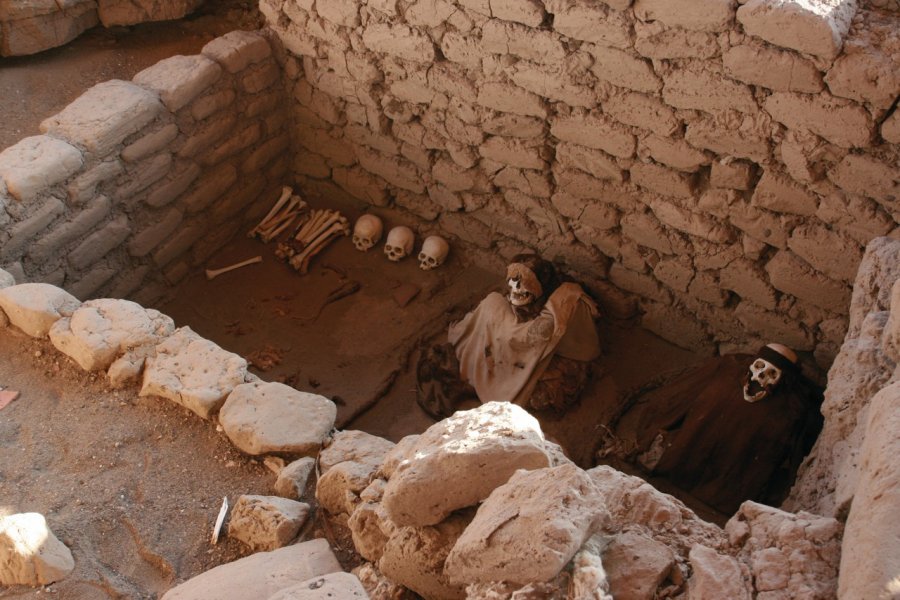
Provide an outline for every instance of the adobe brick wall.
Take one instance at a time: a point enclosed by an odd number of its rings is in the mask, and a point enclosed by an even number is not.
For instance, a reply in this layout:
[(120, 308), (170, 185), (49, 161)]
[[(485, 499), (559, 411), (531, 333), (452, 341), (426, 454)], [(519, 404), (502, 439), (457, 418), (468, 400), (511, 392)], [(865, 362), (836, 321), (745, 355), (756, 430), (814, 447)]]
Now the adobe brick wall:
[(278, 195), (288, 174), (289, 139), (285, 96), (278, 67), (267, 39), (258, 33), (232, 32), (207, 44), (199, 55), (171, 57), (137, 74), (131, 82), (113, 80), (98, 84), (41, 125), (43, 135), (26, 138), (0, 153), (0, 265), (20, 280), (60, 285), (82, 300), (103, 296), (119, 298), (134, 296), (149, 305), (263, 212)]
[(900, 110), (900, 16), (893, 2), (758, 0), (540, 0), (333, 0), (261, 0), (260, 9), (285, 48), (284, 72), (292, 91), (293, 175), (299, 185), (327, 189), (330, 181), (365, 203), (405, 210), (462, 242), (506, 256), (529, 247), (564, 263), (619, 310), (623, 305), (622, 291), (639, 302), (645, 326), (675, 343), (708, 352), (747, 349), (775, 339), (803, 352), (822, 369), (831, 364), (846, 331), (851, 285), (866, 242), (880, 235), (899, 235), (900, 205)]

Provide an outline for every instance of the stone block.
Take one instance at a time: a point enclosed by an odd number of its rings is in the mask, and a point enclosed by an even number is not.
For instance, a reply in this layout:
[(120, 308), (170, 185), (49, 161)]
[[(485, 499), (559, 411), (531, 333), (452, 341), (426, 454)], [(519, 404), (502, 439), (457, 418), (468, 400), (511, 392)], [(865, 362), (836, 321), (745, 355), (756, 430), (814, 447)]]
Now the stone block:
[[(459, 411), (449, 418), (432, 426), (410, 445), (393, 450), (402, 460), (390, 476), (383, 498), (383, 505), (392, 521), (401, 526), (407, 525), (422, 526), (438, 523), (455, 510), (474, 505), (483, 500), (520, 468), (541, 468), (549, 465), (539, 424), (521, 408), (510, 403), (490, 402), (470, 411)], [(465, 453), (456, 450), (462, 442), (467, 449)]]
[(8, 7), (1, 10), (7, 14), (0, 16), (4, 26), (3, 34), (0, 38), (0, 56), (21, 56), (33, 54), (52, 48), (64, 45), (98, 23), (98, 16), (95, 2), (91, 0), (70, 0), (64, 4), (41, 2), (8, 2)]
[(751, 85), (755, 85), (782, 92), (817, 93), (824, 88), (821, 74), (812, 62), (796, 54), (760, 45), (743, 44), (734, 46), (724, 53), (723, 58), (726, 73), (734, 79)]
[(280, 383), (255, 382), (237, 386), (227, 398), (219, 413), (219, 420), (227, 436), (241, 450), (251, 455), (280, 454), (315, 456), (334, 426), (336, 407), (334, 403), (323, 396), (299, 391)]
[(789, 128), (812, 132), (842, 148), (867, 147), (871, 145), (874, 125), (870, 116), (864, 108), (849, 101), (833, 97), (823, 92), (816, 96), (775, 92), (764, 101), (764, 109), (777, 121)]
[(297, 500), (301, 498), (304, 494), (310, 477), (314, 471), (316, 459), (312, 457), (303, 457), (290, 463), (284, 467), (278, 472), (276, 481), (274, 485), (274, 489), (277, 495), (287, 498)]
[(383, 23), (374, 23), (369, 25), (363, 30), (362, 37), (363, 44), (374, 52), (383, 53), (413, 62), (422, 63), (432, 63), (435, 56), (434, 46), (429, 37), (423, 33), (403, 25), (391, 25)]
[(662, 195), (684, 198), (692, 198), (694, 193), (695, 179), (692, 175), (673, 170), (657, 164), (640, 162), (634, 164), (630, 170), (632, 182), (639, 186)]
[(387, 157), (375, 152), (359, 147), (357, 154), (360, 164), (365, 170), (377, 175), (394, 186), (419, 194), (424, 193), (425, 186), (419, 173), (413, 164), (396, 157)]
[(387, 182), (359, 167), (337, 168), (330, 170), (332, 180), (341, 188), (353, 196), (370, 204), (378, 206), (386, 206), (389, 202), (389, 195)]
[(599, 179), (607, 179), (621, 183), (624, 179), (624, 173), (612, 157), (601, 151), (589, 148), (576, 144), (564, 142), (559, 142), (556, 148), (556, 161), (565, 168), (572, 168), (580, 170)]
[(94, 197), (98, 186), (116, 177), (123, 172), (124, 167), (122, 162), (118, 160), (111, 160), (102, 162), (86, 171), (72, 180), (67, 187), (67, 194), (70, 203), (74, 205), (81, 205), (86, 201)]
[(499, 136), (494, 136), (489, 138), (480, 146), (478, 150), (482, 157), (492, 160), (502, 164), (525, 169), (544, 170), (547, 164), (543, 158), (545, 154), (543, 147), (538, 139), (538, 144), (515, 138), (506, 138)]
[(231, 131), (233, 131), (237, 122), (237, 115), (227, 113), (213, 123), (205, 123), (186, 139), (180, 150), (178, 152), (178, 156), (184, 158), (191, 158), (207, 154), (212, 146)]
[(366, 589), (354, 574), (342, 572), (339, 572), (313, 578), (291, 587), (284, 589), (268, 598), (268, 600), (330, 600), (336, 598), (351, 600), (367, 600), (369, 596)]
[(884, 140), (890, 143), (896, 144), (900, 144), (900, 112), (895, 111), (882, 123), (881, 130), (881, 135)]
[(511, 74), (512, 81), (517, 85), (540, 96), (553, 101), (562, 102), (570, 106), (593, 108), (597, 103), (597, 99), (594, 89), (590, 86), (576, 83), (576, 78), (570, 73), (523, 61), (517, 64), (515, 69)]
[(74, 268), (80, 270), (92, 265), (122, 244), (131, 234), (129, 220), (126, 215), (120, 215), (111, 221), (101, 229), (87, 237), (68, 255), (68, 262)]
[(817, 211), (818, 203), (818, 197), (795, 183), (791, 179), (772, 170), (765, 170), (755, 189), (752, 199), (754, 205), (776, 212), (808, 216), (814, 215)]
[(173, 234), (181, 223), (183, 219), (183, 213), (179, 210), (174, 208), (169, 210), (163, 215), (154, 220), (149, 226), (136, 233), (130, 241), (128, 246), (129, 254), (135, 257), (142, 257), (148, 254), (161, 243)]
[(298, 143), (310, 152), (324, 156), (332, 166), (349, 166), (357, 162), (353, 146), (344, 140), (333, 137), (325, 131), (294, 125), (294, 132)]
[(710, 117), (704, 117), (689, 122), (685, 134), (685, 140), (694, 147), (709, 150), (720, 155), (749, 159), (754, 162), (761, 163), (767, 162), (771, 154), (770, 139), (756, 128), (756, 124), (750, 119), (745, 119), (745, 123), (737, 123), (733, 120), (729, 119)]
[(747, 299), (760, 306), (769, 310), (776, 310), (777, 294), (770, 284), (763, 270), (753, 261), (746, 259), (738, 259), (733, 261), (720, 271), (719, 278), (722, 287), (733, 291), (743, 298)]
[(732, 24), (735, 12), (735, 2), (731, 0), (703, 0), (699, 2), (688, 0), (635, 0), (633, 7), (636, 17), (642, 21), (660, 21), (670, 27), (679, 27), (690, 30), (717, 32), (727, 30)]
[(228, 536), (244, 543), (253, 551), (270, 551), (287, 546), (295, 537), (306, 520), (310, 510), (310, 505), (297, 501), (273, 496), (241, 495), (231, 511), (228, 528)]
[(666, 77), (663, 92), (663, 99), (667, 104), (676, 108), (701, 110), (705, 112), (712, 113), (734, 110), (751, 114), (758, 111), (758, 106), (750, 88), (743, 84), (731, 80), (709, 68), (697, 67), (690, 67), (674, 71)]
[(639, 296), (655, 300), (663, 304), (667, 304), (671, 302), (671, 294), (658, 283), (654, 278), (649, 275), (631, 270), (620, 264), (616, 263), (611, 266), (608, 277), (610, 283), (621, 289)]
[[(804, 327), (795, 320), (782, 314), (767, 311), (745, 300), (738, 305), (734, 312), (734, 317), (746, 330), (762, 339), (771, 340), (776, 340), (798, 351), (811, 351), (815, 346), (812, 336)], [(780, 290), (779, 283), (772, 277), (774, 286)]]
[(165, 21), (179, 19), (189, 14), (201, 5), (202, 0), (97, 0), (100, 19), (105, 27), (120, 25), (131, 25), (153, 21)]
[(9, 586), (47, 586), (65, 578), (74, 570), (75, 564), (71, 551), (54, 534), (48, 526), (45, 517), (38, 513), (6, 514), (0, 521), (0, 585)]
[(694, 277), (695, 273), (690, 257), (682, 256), (677, 257), (662, 259), (653, 267), (653, 276), (667, 286), (672, 289), (683, 293), (687, 291), (689, 285)]
[(181, 327), (156, 347), (156, 356), (148, 357), (140, 396), (152, 395), (164, 397), (189, 409), (205, 419), (209, 419), (219, 408), (234, 388), (243, 383), (247, 373), (247, 362), (238, 355), (225, 351), (215, 344), (199, 336), (188, 327)]
[(840, 163), (829, 171), (828, 176), (834, 183), (847, 192), (872, 198), (888, 207), (900, 206), (900, 177), (896, 163), (892, 166), (870, 156), (847, 154)]
[(712, 163), (710, 178), (710, 183), (713, 187), (738, 190), (750, 190), (753, 174), (753, 164), (745, 161), (731, 161), (717, 160)]
[(555, 64), (563, 60), (566, 56), (566, 51), (559, 36), (547, 31), (534, 29), (511, 23), (504, 22), (498, 19), (490, 19), (482, 28), (482, 47), (485, 52), (496, 54), (509, 54), (541, 64)]
[(132, 83), (118, 80), (112, 80), (95, 85), (57, 114), (43, 121), (40, 126), (41, 132), (64, 139), (98, 157), (107, 156), (128, 136), (142, 129), (164, 111), (164, 107), (155, 94)]
[(27, 254), (29, 258), (39, 264), (54, 258), (68, 244), (86, 234), (109, 215), (111, 208), (111, 204), (108, 198), (104, 196), (99, 196), (89, 203), (70, 220), (59, 225), (51, 231), (42, 236), (28, 248)]
[(207, 228), (207, 223), (196, 223), (188, 227), (182, 229), (162, 245), (158, 247), (153, 254), (153, 259), (157, 266), (164, 267), (176, 258), (188, 251), (194, 243), (201, 239)]
[(737, 20), (743, 27), (746, 33), (760, 38), (777, 46), (791, 49), (828, 60), (834, 59), (842, 48), (843, 39), (850, 27), (851, 21), (857, 10), (857, 0), (849, 0), (838, 2), (827, 0), (811, 0), (807, 2), (800, 2), (796, 0), (750, 0), (737, 9)]
[(526, 116), (532, 116), (546, 119), (547, 111), (544, 101), (536, 94), (514, 85), (501, 83), (484, 83), (479, 90), (477, 103), (491, 109)]
[(681, 126), (681, 122), (675, 115), (674, 111), (655, 97), (636, 93), (627, 93), (610, 97), (603, 104), (603, 111), (616, 120), (625, 124), (649, 130), (660, 136), (672, 136)]
[(787, 251), (780, 251), (766, 264), (766, 270), (774, 287), (779, 290), (793, 295), (807, 302), (839, 314), (847, 314), (850, 306), (850, 288), (845, 284), (833, 280), (821, 274), (815, 272), (793, 254)]
[(228, 137), (212, 150), (206, 153), (199, 158), (202, 165), (209, 166), (216, 165), (257, 143), (263, 135), (261, 123), (256, 122), (250, 124), (235, 132)]
[(288, 148), (290, 141), (288, 135), (281, 135), (267, 141), (260, 145), (247, 156), (241, 163), (240, 169), (243, 174), (249, 175), (263, 171), (265, 167), (276, 162), (277, 158), (283, 155)]
[(490, 10), (493, 17), (500, 19), (519, 23), (531, 27), (537, 27), (542, 24), (545, 16), (544, 7), (542, 3), (537, 0), (490, 0)]
[(139, 163), (131, 166), (128, 170), (128, 177), (126, 182), (115, 189), (115, 199), (128, 206), (136, 204), (135, 197), (144, 190), (167, 175), (170, 171), (172, 163), (172, 155), (167, 152), (162, 152), (150, 158), (146, 159)]
[(60, 319), (71, 315), (82, 302), (67, 292), (55, 286), (44, 283), (25, 283), (0, 289), (0, 307), (10, 322), (31, 337), (45, 338), (53, 324)]
[(671, 254), (673, 249), (665, 230), (652, 213), (632, 213), (623, 217), (621, 223), (623, 234), (639, 244), (658, 251), (664, 254)]
[(681, 139), (651, 135), (640, 141), (639, 154), (646, 152), (655, 161), (686, 173), (695, 173), (704, 165), (709, 164), (710, 160), (705, 153), (694, 148)]
[(183, 194), (199, 176), (201, 172), (201, 168), (194, 163), (187, 163), (181, 167), (170, 170), (167, 180), (158, 182), (150, 192), (145, 199), (145, 203), (151, 207), (158, 208), (169, 205)]
[(255, 32), (237, 30), (230, 32), (213, 40), (205, 45), (201, 51), (203, 55), (216, 61), (230, 73), (237, 73), (249, 66), (268, 58), (272, 52), (269, 44), (265, 37)]
[(662, 87), (662, 81), (655, 73), (651, 63), (647, 60), (617, 49), (597, 45), (589, 48), (589, 53), (593, 56), (594, 60), (591, 70), (598, 79), (619, 87), (652, 94), (658, 92)]
[(249, 94), (255, 94), (259, 93), (273, 85), (280, 78), (280, 71), (277, 65), (273, 61), (268, 61), (251, 67), (243, 74), (240, 80), (240, 84), (243, 90)]
[(0, 260), (7, 261), (20, 257), (27, 249), (28, 245), (36, 235), (42, 232), (49, 226), (61, 215), (65, 212), (65, 206), (61, 201), (55, 198), (51, 198), (26, 219), (16, 224), (8, 229), (9, 237), (0, 248)]
[(415, 3), (407, 10), (405, 15), (407, 23), (414, 27), (425, 28), (433, 28), (441, 26), (447, 19), (457, 13), (458, 9), (452, 3), (447, 0), (420, 0)]
[(856, 276), (863, 254), (863, 249), (857, 242), (848, 236), (830, 230), (822, 226), (809, 223), (805, 223), (794, 228), (788, 241), (788, 248), (819, 271), (834, 279), (852, 283)]
[(10, 194), (21, 202), (29, 202), (46, 189), (62, 182), (82, 168), (83, 162), (82, 154), (78, 149), (63, 141), (46, 136), (32, 136), (24, 139), (0, 152), (0, 180), (4, 181)]
[(445, 570), (451, 582), (461, 583), (503, 581), (525, 584), (553, 579), (569, 561), (590, 535), (593, 528), (604, 522), (608, 515), (599, 493), (588, 474), (572, 464), (550, 468), (518, 471), (503, 485), (494, 490), (480, 508), (473, 521), (464, 531), (447, 557)]
[(357, 27), (360, 23), (359, 9), (360, 5), (359, 0), (332, 0), (328, 2), (317, 3), (315, 8), (317, 13), (324, 19), (338, 26), (351, 27)]
[(163, 149), (177, 137), (179, 131), (177, 125), (170, 123), (155, 131), (149, 133), (125, 147), (121, 154), (121, 158), (127, 162), (135, 162), (147, 157)]
[(692, 576), (689, 582), (689, 597), (693, 600), (714, 600), (724, 598), (736, 600), (751, 600), (751, 592), (748, 583), (744, 581), (740, 565), (736, 559), (730, 556), (720, 554), (713, 549), (702, 545), (695, 545), (690, 552), (690, 562), (693, 572)]
[[(233, 104), (237, 94), (231, 89), (222, 89), (224, 90), (215, 91), (200, 97), (191, 104), (191, 114), (196, 120), (201, 121), (212, 115), (217, 113)], [(258, 101), (248, 103), (248, 108), (256, 102)], [(248, 116), (256, 116), (248, 111)]]
[(640, 55), (653, 59), (680, 59), (684, 58), (699, 59), (709, 59), (718, 55), (720, 51), (714, 33), (695, 31), (679, 28), (670, 28), (657, 21), (645, 23), (637, 20), (634, 24), (635, 35), (634, 48)]
[(772, 246), (783, 249), (787, 248), (787, 229), (784, 216), (780, 218), (769, 212), (755, 207), (748, 203), (738, 202), (731, 206), (728, 216), (730, 223), (755, 239), (762, 241)]
[(697, 320), (694, 315), (677, 306), (672, 306), (670, 302), (659, 302), (645, 301), (640, 304), (644, 312), (641, 322), (642, 326), (664, 339), (680, 347), (709, 356), (715, 351), (710, 335), (703, 323)]
[(604, 115), (596, 113), (589, 113), (585, 115), (562, 116), (550, 118), (550, 133), (557, 139), (604, 151), (614, 156), (622, 158), (629, 158), (633, 156), (636, 148), (636, 139), (629, 130)]
[(602, 4), (594, 2), (568, 2), (557, 0), (544, 2), (554, 16), (553, 25), (554, 30), (570, 38), (623, 49), (631, 47), (630, 26), (625, 16), (618, 12), (610, 11), (607, 5), (623, 10), (631, 0), (616, 0)]
[(128, 352), (140, 352), (142, 348), (155, 346), (175, 330), (173, 319), (152, 309), (146, 309), (135, 303), (127, 300), (100, 299), (87, 301), (79, 306), (70, 317), (65, 317), (57, 321), (49, 330), (50, 340), (57, 349), (71, 358), (86, 371), (105, 370), (118, 358)]
[(304, 582), (311, 578), (331, 573), (341, 572), (342, 568), (325, 539), (316, 539), (284, 547), (272, 552), (258, 552), (211, 569), (172, 588), (162, 596), (162, 600), (221, 600), (225, 598), (232, 600), (250, 600), (267, 599), (281, 590)]
[(675, 564), (675, 556), (667, 546), (644, 535), (632, 532), (625, 532), (614, 535), (601, 554), (602, 564), (609, 581), (611, 598), (652, 598), (656, 595), (657, 589), (669, 575)]
[(221, 77), (222, 69), (216, 62), (201, 55), (184, 56), (178, 55), (161, 61), (135, 75), (133, 81), (144, 88), (157, 92), (164, 105), (173, 113), (184, 107), (212, 85)]
[(460, 64), (468, 68), (475, 69), (480, 69), (482, 59), (485, 53), (482, 49), (480, 40), (473, 39), (460, 33), (452, 31), (448, 31), (443, 37), (441, 41), (441, 49), (442, 53), (449, 61)]

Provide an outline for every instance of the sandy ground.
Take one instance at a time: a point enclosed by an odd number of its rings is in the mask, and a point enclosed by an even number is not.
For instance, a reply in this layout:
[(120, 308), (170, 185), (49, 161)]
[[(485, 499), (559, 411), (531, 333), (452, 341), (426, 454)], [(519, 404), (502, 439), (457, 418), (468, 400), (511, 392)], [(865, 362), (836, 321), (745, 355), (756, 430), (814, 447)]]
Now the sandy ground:
[[(31, 510), (44, 514), (58, 537), (72, 549), (77, 568), (70, 578), (41, 590), (0, 587), (0, 598), (151, 599), (182, 580), (247, 553), (238, 542), (226, 539), (214, 548), (209, 543), (210, 530), (223, 496), (270, 493), (275, 476), (255, 460), (240, 455), (214, 425), (165, 400), (137, 397), (137, 388), (109, 391), (102, 376), (85, 373), (47, 343), (9, 331), (0, 332), (0, 386), (21, 391), (22, 396), (0, 412), (0, 515)], [(335, 399), (340, 427), (362, 429), (395, 441), (434, 422), (415, 403), (414, 366), (423, 343), (442, 341), (448, 324), (501, 284), (502, 275), (478, 269), (456, 252), (442, 269), (425, 273), (412, 260), (390, 264), (378, 250), (359, 254), (345, 238), (318, 256), (310, 273), (302, 277), (274, 258), (274, 247), (241, 236), (209, 261), (209, 267), (219, 267), (259, 254), (263, 263), (209, 281), (199, 272), (180, 282), (177, 300), (157, 307), (225, 348), (249, 358), (257, 374)], [(236, 28), (254, 29), (259, 22), (251, 0), (229, 0), (212, 4), (184, 22), (90, 31), (68, 46), (32, 57), (0, 60), (0, 149), (38, 131), (38, 124), (99, 80), (125, 78), (169, 55), (196, 53), (209, 39)], [(659, 372), (693, 362), (695, 357), (640, 329), (603, 320), (600, 325), (605, 353), (596, 365), (596, 376), (579, 404), (563, 417), (541, 416), (547, 435), (560, 442), (577, 462), (589, 467), (600, 426), (616, 412), (618, 396)], [(327, 304), (328, 294), (350, 283), (359, 284), (357, 293)], [(411, 284), (420, 291), (404, 308), (398, 305), (396, 294)], [(318, 523), (312, 523), (304, 535), (322, 535)], [(359, 209), (341, 207), (352, 220)]]

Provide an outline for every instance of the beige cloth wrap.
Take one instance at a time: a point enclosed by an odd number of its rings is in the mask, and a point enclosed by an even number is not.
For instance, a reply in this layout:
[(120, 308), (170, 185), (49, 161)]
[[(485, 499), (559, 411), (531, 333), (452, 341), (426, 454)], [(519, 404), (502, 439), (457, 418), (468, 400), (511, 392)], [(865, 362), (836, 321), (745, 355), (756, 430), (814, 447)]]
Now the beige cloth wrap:
[(488, 295), (475, 309), (449, 328), (448, 340), (455, 348), (462, 378), (475, 388), (481, 402), (506, 401), (524, 404), (528, 399), (535, 384), (543, 373), (554, 353), (573, 360), (590, 361), (600, 355), (600, 347), (593, 320), (598, 314), (596, 305), (576, 283), (564, 283), (552, 293), (539, 316), (531, 321), (518, 324), (514, 313), (505, 296), (495, 292)]

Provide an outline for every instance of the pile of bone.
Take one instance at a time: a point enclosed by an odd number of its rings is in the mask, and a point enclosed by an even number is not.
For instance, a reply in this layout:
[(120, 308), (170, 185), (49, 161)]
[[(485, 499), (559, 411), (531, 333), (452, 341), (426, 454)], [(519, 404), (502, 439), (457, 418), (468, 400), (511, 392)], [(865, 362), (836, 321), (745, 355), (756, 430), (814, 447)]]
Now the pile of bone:
[[(364, 214), (357, 221), (354, 227), (352, 241), (357, 250), (365, 252), (374, 247), (381, 239), (384, 228), (382, 220), (377, 216), (370, 214)], [(408, 226), (396, 226), (389, 231), (383, 252), (391, 262), (398, 262), (407, 257), (412, 255), (415, 244), (415, 234)], [(442, 265), (445, 261), (449, 252), (449, 243), (439, 235), (430, 235), (424, 241), (422, 247), (417, 256), (420, 268), (426, 272)]]

